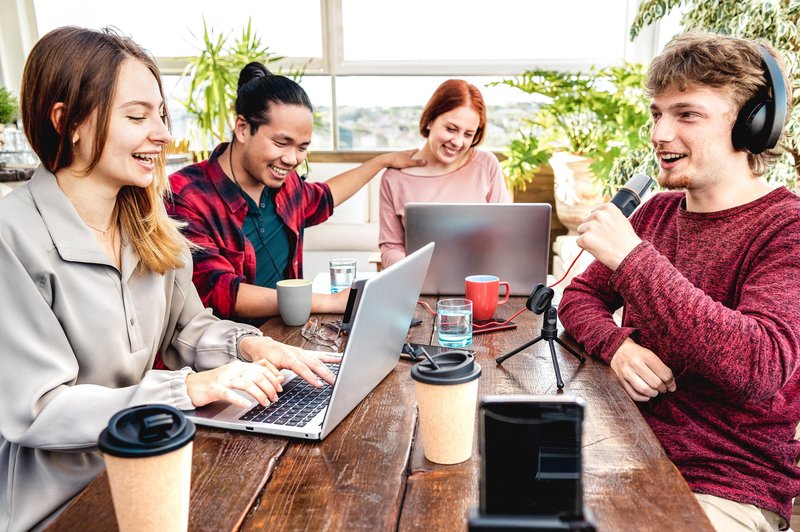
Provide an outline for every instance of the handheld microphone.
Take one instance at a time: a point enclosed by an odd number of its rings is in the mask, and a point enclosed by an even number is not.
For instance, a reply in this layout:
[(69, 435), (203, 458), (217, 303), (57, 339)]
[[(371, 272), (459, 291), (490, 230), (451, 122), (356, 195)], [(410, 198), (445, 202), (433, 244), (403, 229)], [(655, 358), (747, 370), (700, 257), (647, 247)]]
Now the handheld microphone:
[(648, 190), (655, 182), (652, 178), (644, 174), (636, 174), (631, 178), (616, 193), (611, 200), (611, 203), (617, 206), (626, 218), (630, 217), (634, 210), (640, 205), (642, 198)]

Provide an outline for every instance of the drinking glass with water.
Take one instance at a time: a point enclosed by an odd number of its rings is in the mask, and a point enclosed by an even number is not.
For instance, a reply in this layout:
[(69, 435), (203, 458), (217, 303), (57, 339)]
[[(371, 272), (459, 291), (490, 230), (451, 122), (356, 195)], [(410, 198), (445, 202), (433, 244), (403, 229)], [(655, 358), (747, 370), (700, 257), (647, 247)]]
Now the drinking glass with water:
[(336, 293), (351, 287), (352, 283), (355, 279), (356, 273), (356, 260), (348, 258), (341, 258), (337, 259), (331, 259), (329, 263), (330, 277), (331, 293)]
[(436, 322), (438, 333), (438, 337), (440, 345), (448, 347), (463, 347), (472, 344), (472, 302), (467, 299), (444, 299), (437, 302), (437, 313)]

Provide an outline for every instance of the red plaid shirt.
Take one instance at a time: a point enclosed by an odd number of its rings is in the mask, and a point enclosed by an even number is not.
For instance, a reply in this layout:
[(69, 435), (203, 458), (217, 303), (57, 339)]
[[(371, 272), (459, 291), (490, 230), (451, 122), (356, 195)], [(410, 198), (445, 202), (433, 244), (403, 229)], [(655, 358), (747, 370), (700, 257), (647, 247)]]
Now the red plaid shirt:
[[(166, 202), (168, 211), (171, 216), (188, 224), (183, 230), (186, 237), (202, 248), (193, 252), (194, 271), (193, 281), (204, 304), (212, 308), (215, 314), (224, 319), (235, 317), (235, 303), (240, 282), (254, 284), (256, 265), (256, 258), (253, 246), (245, 237), (242, 230), (248, 207), (239, 189), (223, 172), (217, 159), (227, 146), (224, 142), (214, 150), (209, 159), (186, 167), (171, 175), (172, 198)], [(292, 171), (276, 196), (276, 212), (290, 231), (290, 251), (289, 274), (291, 278), (302, 278), (302, 246), (304, 227), (322, 223), (332, 214), (334, 202), (329, 187), (324, 183), (308, 183)]]

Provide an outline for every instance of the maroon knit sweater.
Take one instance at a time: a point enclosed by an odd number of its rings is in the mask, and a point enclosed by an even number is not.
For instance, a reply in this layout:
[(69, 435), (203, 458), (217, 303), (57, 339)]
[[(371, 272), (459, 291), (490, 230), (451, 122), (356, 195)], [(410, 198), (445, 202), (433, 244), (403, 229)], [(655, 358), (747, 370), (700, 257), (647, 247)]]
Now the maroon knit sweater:
[[(782, 187), (746, 205), (712, 213), (686, 212), (683, 192), (658, 193), (638, 210), (630, 221), (643, 242), (624, 259), (615, 273), (596, 261), (565, 290), (558, 312), (566, 330), (583, 344), (588, 352), (608, 362), (627, 336), (652, 351), (675, 373), (677, 390), (639, 404), (642, 414), (693, 491), (751, 504), (778, 513), (789, 521), (792, 497), (800, 495), (800, 469), (796, 466), (800, 444), (794, 438), (796, 426), (800, 420), (800, 320), (800, 198)], [(624, 303), (623, 327), (616, 326), (610, 314)]]

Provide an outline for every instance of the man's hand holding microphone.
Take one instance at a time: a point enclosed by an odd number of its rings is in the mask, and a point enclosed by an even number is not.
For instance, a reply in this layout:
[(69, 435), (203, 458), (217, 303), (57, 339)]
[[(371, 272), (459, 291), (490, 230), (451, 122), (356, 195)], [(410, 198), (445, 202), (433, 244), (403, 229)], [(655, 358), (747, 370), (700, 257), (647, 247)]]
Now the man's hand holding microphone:
[[(615, 271), (619, 265), (641, 241), (627, 219), (641, 202), (641, 199), (654, 182), (652, 178), (643, 174), (635, 174), (615, 195), (609, 203), (594, 209), (590, 215), (577, 229), (579, 236), (577, 243), (581, 248), (587, 251), (608, 268)], [(615, 353), (611, 360), (610, 365), (627, 394), (635, 401), (647, 401), (661, 393), (676, 391), (674, 376), (670, 368), (664, 364), (654, 352), (627, 338)]]
[(579, 236), (577, 240), (578, 246), (590, 253), (599, 261), (610, 269), (615, 270), (626, 256), (641, 242), (627, 219), (641, 202), (641, 199), (655, 181), (645, 174), (636, 174), (615, 194), (610, 203), (601, 206), (593, 210), (589, 217), (577, 228)]

